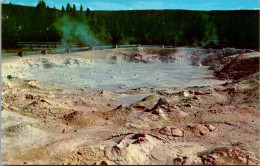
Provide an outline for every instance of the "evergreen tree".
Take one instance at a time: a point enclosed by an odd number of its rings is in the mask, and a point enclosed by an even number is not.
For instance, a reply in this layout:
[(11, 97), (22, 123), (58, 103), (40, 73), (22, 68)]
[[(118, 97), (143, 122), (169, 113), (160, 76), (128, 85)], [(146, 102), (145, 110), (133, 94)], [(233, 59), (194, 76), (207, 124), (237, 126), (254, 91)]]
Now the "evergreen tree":
[(76, 6), (77, 5), (73, 4), (73, 11), (77, 12), (76, 11)]
[[(220, 44), (225, 47), (248, 48), (252, 48), (259, 49), (259, 11), (194, 11), (172, 10), (128, 11), (92, 11), (88, 8), (78, 16), (71, 19), (89, 27), (97, 39), (106, 44), (136, 43), (145, 44), (161, 44), (181, 46), (184, 45), (194, 45), (206, 44), (212, 40), (219, 40)], [(47, 7), (44, 1), (40, 0), (36, 8), (31, 7), (6, 4), (2, 4), (2, 48), (13, 48), (18, 47), (17, 41), (33, 41), (44, 42), (48, 41), (57, 42), (61, 40), (62, 36), (55, 24), (66, 13), (65, 6), (62, 6), (62, 12)], [(72, 14), (70, 5), (68, 5), (68, 14)]]
[(42, 9), (46, 8), (46, 4), (43, 0), (39, 0), (38, 4), (37, 4), (36, 8), (41, 10)]
[(80, 8), (80, 12), (83, 12), (83, 6), (81, 4)]
[(111, 32), (112, 40), (112, 44), (120, 44), (120, 40), (122, 40), (123, 36), (122, 28), (119, 26), (119, 22), (114, 22)]
[(70, 13), (71, 11), (71, 7), (69, 2), (66, 7), (66, 12)]
[(66, 11), (65, 10), (64, 6), (62, 4), (62, 12)]
[(86, 16), (90, 16), (90, 9), (88, 7), (86, 11)]
[(73, 4), (72, 13), (72, 15), (76, 15), (76, 6), (77, 5)]

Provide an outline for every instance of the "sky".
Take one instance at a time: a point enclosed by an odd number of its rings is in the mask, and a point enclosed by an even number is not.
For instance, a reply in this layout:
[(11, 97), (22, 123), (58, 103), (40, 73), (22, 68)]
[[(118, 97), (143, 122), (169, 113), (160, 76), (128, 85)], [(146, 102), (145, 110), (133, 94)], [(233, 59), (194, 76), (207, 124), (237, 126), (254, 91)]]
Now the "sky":
[[(91, 10), (132, 10), (155, 9), (175, 9), (198, 10), (244, 10), (248, 9), (255, 10), (259, 10), (259, 6), (260, 0), (44, 0), (49, 7), (54, 7), (61, 9), (62, 4), (66, 8), (67, 3), (70, 3), (71, 5), (75, 4), (78, 11), (79, 10), (81, 3), (85, 11), (87, 7)], [(29, 6), (36, 6), (39, 0), (0, 0), (3, 3), (9, 3), (22, 5)]]

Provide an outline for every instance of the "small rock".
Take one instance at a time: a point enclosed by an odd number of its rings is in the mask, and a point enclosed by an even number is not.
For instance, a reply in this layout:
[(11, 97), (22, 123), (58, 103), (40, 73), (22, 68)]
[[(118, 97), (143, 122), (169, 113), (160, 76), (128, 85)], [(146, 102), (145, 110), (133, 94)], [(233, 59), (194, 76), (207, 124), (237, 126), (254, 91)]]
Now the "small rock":
[(78, 151), (77, 153), (78, 155), (82, 155), (82, 153)]
[(168, 127), (163, 127), (163, 128), (159, 130), (159, 133), (170, 136), (172, 135), (171, 129)]
[(123, 105), (119, 105), (119, 106), (114, 109), (116, 110), (121, 110), (125, 108)]
[(153, 108), (157, 103), (160, 98), (158, 95), (152, 95), (148, 96), (143, 99), (142, 100), (132, 104), (130, 107), (132, 107), (136, 110), (138, 111), (142, 111), (147, 109), (149, 110)]
[(199, 132), (200, 135), (205, 135), (207, 133), (205, 131), (201, 130)]
[(203, 163), (200, 158), (196, 158), (196, 159), (192, 161), (191, 165), (203, 165)]
[(195, 96), (191, 99), (198, 100), (200, 100), (199, 97)]
[(190, 104), (184, 104), (185, 108), (186, 107), (192, 108), (192, 105)]
[(64, 129), (63, 128), (62, 133), (65, 133), (66, 129)]
[(134, 135), (133, 134), (132, 139), (145, 138), (146, 136), (146, 134), (140, 133)]
[(138, 128), (142, 128), (142, 125), (133, 123), (126, 123), (126, 126), (129, 127)]
[(173, 160), (173, 164), (176, 165), (182, 165), (182, 163), (183, 159), (179, 157), (174, 159)]
[(194, 95), (204, 95), (206, 94), (198, 91), (196, 91), (195, 90)]
[(227, 83), (226, 81), (225, 83), (221, 85), (225, 86), (229, 85), (228, 81)]
[(12, 79), (13, 77), (10, 75), (7, 76), (8, 79)]
[(159, 108), (156, 109), (151, 112), (153, 114), (158, 115), (164, 119), (167, 120), (168, 119), (163, 109), (159, 107)]
[(159, 107), (163, 108), (163, 106), (165, 110), (166, 109), (167, 111), (168, 107), (172, 107), (173, 105), (172, 106), (172, 101), (168, 98), (160, 98), (158, 101), (158, 102), (154, 108), (158, 108)]
[(184, 97), (188, 97), (190, 95), (187, 91), (183, 91), (183, 93), (182, 93)]
[(28, 94), (28, 96), (27, 94), (25, 98), (28, 99), (35, 99), (35, 98), (32, 94)]
[(179, 109), (175, 109), (174, 112), (178, 115), (176, 116), (184, 117), (189, 115), (189, 113), (187, 113), (183, 111), (182, 111)]
[(114, 162), (105, 160), (106, 161), (103, 160), (99, 160), (101, 161), (98, 161), (92, 165), (115, 165), (115, 163)]
[(84, 116), (83, 112), (76, 111), (72, 110), (74, 112), (65, 115), (63, 116), (64, 120), (65, 120), (71, 123), (79, 122), (80, 121), (84, 121)]
[(214, 158), (214, 163), (212, 164), (217, 165), (227, 165), (227, 164), (224, 160), (220, 158), (216, 158), (215, 160)]
[(214, 131), (215, 129), (216, 131), (216, 127), (210, 124), (206, 124), (205, 126), (209, 129), (210, 132)]
[(188, 128), (189, 129), (194, 133), (197, 135), (206, 135), (209, 131), (209, 130), (206, 126), (199, 124), (193, 124), (195, 125), (191, 124), (187, 126)]
[(183, 137), (183, 131), (181, 129), (177, 128), (172, 128), (171, 130), (172, 136), (179, 137)]

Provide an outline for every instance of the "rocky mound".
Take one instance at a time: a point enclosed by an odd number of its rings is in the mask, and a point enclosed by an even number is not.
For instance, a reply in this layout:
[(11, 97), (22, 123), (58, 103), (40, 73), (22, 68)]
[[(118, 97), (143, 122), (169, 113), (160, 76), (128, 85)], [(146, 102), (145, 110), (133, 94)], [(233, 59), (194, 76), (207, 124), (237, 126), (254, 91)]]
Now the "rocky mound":
[[(152, 164), (176, 164), (176, 158), (180, 157), (186, 161), (182, 163), (191, 164), (195, 158), (198, 158), (193, 154), (188, 152), (184, 145), (182, 149), (182, 156), (179, 156), (178, 151), (174, 145), (168, 144), (166, 139), (162, 137), (153, 134), (145, 133), (137, 133), (134, 132), (130, 133), (123, 134), (115, 135), (107, 139), (117, 139), (117, 144), (111, 147), (106, 147), (105, 155), (109, 161), (120, 165), (123, 164), (128, 164), (132, 165), (139, 164), (143, 165)], [(188, 147), (192, 149), (197, 148), (198, 151), (202, 148), (196, 145), (192, 145)], [(164, 151), (158, 150), (160, 149), (164, 149)]]
[(204, 165), (257, 165), (259, 164), (259, 160), (252, 154), (251, 154), (248, 152), (237, 147), (220, 147), (209, 151), (199, 153), (199, 157), (200, 157), (203, 164)]
[(19, 136), (25, 137), (38, 136), (44, 134), (45, 132), (41, 130), (31, 126), (25, 123), (20, 123), (18, 124), (13, 125), (6, 127), (3, 131), (3, 135), (10, 136), (18, 135)]
[(253, 53), (255, 54), (250, 54), (248, 55), (246, 54), (239, 56), (233, 60), (227, 65), (222, 69), (220, 71), (216, 72), (216, 76), (221, 79), (229, 79), (236, 80), (253, 74), (259, 72), (259, 66), (260, 54), (257, 52)]
[(45, 118), (46, 117), (50, 117), (54, 118), (58, 117), (62, 115), (69, 110), (66, 109), (58, 106), (57, 106), (50, 102), (44, 99), (38, 99), (40, 100), (36, 100), (27, 105), (26, 105), (19, 110), (18, 110), (21, 114), (26, 115), (37, 117), (41, 117)]
[(151, 109), (156, 105), (160, 97), (157, 95), (151, 95), (149, 96), (148, 96), (142, 99), (142, 100), (132, 104), (130, 107), (131, 107), (138, 111), (150, 110)]
[(86, 125), (84, 126), (93, 125), (94, 123), (94, 121), (87, 117), (87, 116), (84, 112), (80, 111), (74, 111), (73, 109), (73, 112), (66, 114), (63, 116), (63, 119), (66, 123), (80, 125)]
[(190, 62), (191, 65), (196, 66), (200, 66), (200, 62), (201, 60), (200, 56), (204, 54), (207, 51), (203, 50), (196, 49), (182, 48), (167, 48), (163, 49), (159, 48), (139, 48), (135, 50), (132, 50), (131, 52), (123, 50), (122, 52), (117, 52), (112, 55), (110, 59), (110, 63), (118, 63), (122, 62), (137, 63), (153, 63), (157, 62), (168, 63), (173, 63), (177, 61), (186, 61)]

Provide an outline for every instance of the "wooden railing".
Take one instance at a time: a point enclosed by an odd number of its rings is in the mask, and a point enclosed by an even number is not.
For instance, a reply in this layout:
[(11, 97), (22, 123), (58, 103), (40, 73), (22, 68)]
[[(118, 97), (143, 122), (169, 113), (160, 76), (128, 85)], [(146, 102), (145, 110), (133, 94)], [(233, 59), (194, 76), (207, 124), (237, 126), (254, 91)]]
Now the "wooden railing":
[(25, 48), (23, 47), (33, 50), (41, 50), (39, 51), (29, 51), (31, 52), (26, 51), (22, 51), (18, 53), (3, 53), (2, 56), (12, 56), (19, 55), (17, 56), (30, 55), (36, 55), (45, 54), (43, 55), (52, 54), (59, 54), (75, 52), (84, 51), (108, 49), (114, 49), (127, 48), (142, 47), (146, 47), (169, 48), (175, 48), (172, 46), (166, 46), (166, 47), (163, 45), (142, 45), (138, 44), (130, 45), (123, 45), (103, 46), (94, 46), (84, 47), (80, 47), (76, 44), (74, 44), (66, 45), (66, 48), (64, 48), (65, 46), (60, 43), (56, 42), (18, 42), (18, 44), (19, 46)]
[[(64, 45), (59, 42), (18, 42), (18, 46), (23, 49), (32, 49), (30, 50), (36, 49), (51, 48), (57, 48), (64, 47)], [(78, 45), (74, 43), (72, 43), (68, 45), (65, 45), (70, 48), (74, 48), (79, 46)]]

